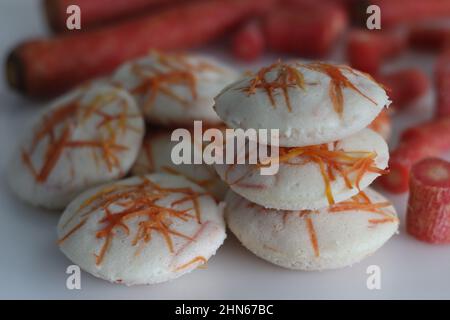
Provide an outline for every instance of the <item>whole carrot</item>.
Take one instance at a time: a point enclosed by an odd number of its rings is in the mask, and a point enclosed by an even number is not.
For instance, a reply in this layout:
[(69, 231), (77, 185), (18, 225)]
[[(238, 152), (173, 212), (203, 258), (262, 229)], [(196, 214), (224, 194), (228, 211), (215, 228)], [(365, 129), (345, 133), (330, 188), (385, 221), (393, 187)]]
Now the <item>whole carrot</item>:
[(273, 0), (211, 0), (191, 2), (165, 10), (155, 15), (150, 15), (128, 22), (91, 31), (47, 39), (40, 39), (26, 42), (20, 45), (11, 52), (6, 62), (7, 78), (10, 85), (21, 92), (31, 96), (51, 96), (62, 92), (86, 80), (109, 72), (125, 61), (146, 54), (150, 49), (169, 50), (183, 49), (202, 44), (221, 35), (249, 16), (254, 15), (265, 9), (271, 4)]
[(44, 7), (49, 25), (54, 31), (59, 32), (67, 31), (66, 22), (68, 15), (66, 11), (69, 5), (76, 5), (80, 7), (82, 19), (82, 29), (86, 30), (93, 26), (97, 26), (106, 22), (110, 22), (155, 6), (171, 3), (180, 0), (128, 0), (124, 1), (110, 0), (44, 0)]

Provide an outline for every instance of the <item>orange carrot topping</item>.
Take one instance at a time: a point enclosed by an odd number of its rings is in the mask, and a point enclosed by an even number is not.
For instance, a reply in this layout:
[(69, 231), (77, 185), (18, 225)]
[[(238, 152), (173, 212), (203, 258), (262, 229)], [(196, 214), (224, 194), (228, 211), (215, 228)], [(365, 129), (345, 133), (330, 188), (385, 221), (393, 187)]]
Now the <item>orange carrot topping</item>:
[(316, 156), (311, 157), (315, 163), (316, 162), (319, 166), (325, 185), (325, 193), (329, 204), (333, 204), (335, 203), (331, 188), (330, 179), (329, 175), (325, 168), (325, 165), (321, 158)]
[(334, 107), (335, 112), (342, 116), (343, 112), (344, 101), (342, 89), (346, 88), (350, 89), (356, 92), (374, 104), (377, 105), (375, 101), (360, 91), (342, 72), (342, 70), (349, 70), (349, 68), (345, 68), (345, 66), (337, 66), (320, 62), (305, 64), (299, 64), (297, 65), (314, 71), (323, 73), (330, 77), (329, 95)]
[(198, 194), (193, 194), (185, 196), (185, 197), (173, 202), (172, 201), (172, 206), (182, 204), (180, 203), (184, 203), (187, 201), (192, 201), (194, 208), (194, 210), (196, 214), (196, 218), (198, 223), (201, 224), (201, 220), (199, 206), (198, 199), (197, 199), (199, 195), (203, 195), (196, 193)]
[(308, 216), (309, 217), (306, 217), (307, 228), (312, 246), (314, 251), (315, 256), (318, 257), (320, 256), (319, 248), (318, 243), (317, 237), (312, 219)]
[[(46, 182), (66, 148), (88, 148), (97, 149), (101, 151), (103, 158), (109, 170), (120, 167), (119, 161), (117, 157), (117, 153), (129, 149), (116, 143), (117, 131), (133, 130), (137, 131), (138, 129), (126, 126), (126, 119), (138, 116), (127, 113), (128, 105), (121, 97), (116, 94), (100, 94), (87, 105), (81, 105), (79, 95), (72, 101), (53, 110), (44, 116), (39, 129), (35, 132), (31, 146), (28, 150), (22, 150), (22, 160), (26, 166), (31, 172), (38, 183), (42, 183)], [(87, 120), (90, 117), (95, 117), (100, 119), (96, 126), (107, 128), (108, 138), (93, 140), (79, 141), (71, 140), (73, 128)], [(37, 169), (33, 163), (33, 155), (38, 144), (47, 143), (42, 166)], [(114, 98), (121, 102), (121, 110), (116, 114), (109, 114), (101, 110), (111, 101), (115, 101)], [(94, 160), (97, 156), (95, 153)]]
[[(240, 89), (249, 95), (255, 94), (257, 89), (265, 91), (273, 107), (276, 108), (275, 95), (279, 93), (283, 94), (286, 106), (288, 111), (292, 111), (292, 107), (288, 90), (295, 87), (305, 90), (306, 85), (303, 73), (296, 68), (301, 67), (318, 72), (324, 73), (331, 79), (329, 87), (329, 95), (336, 113), (342, 116), (344, 108), (344, 102), (343, 89), (346, 88), (353, 90), (374, 104), (378, 104), (374, 100), (362, 92), (343, 74), (342, 70), (350, 71), (353, 75), (358, 73), (346, 66), (337, 66), (320, 62), (305, 64), (298, 63), (294, 66), (278, 62), (261, 69), (253, 78), (250, 82), (249, 86)], [(312, 86), (314, 83), (310, 83)]]
[[(114, 185), (103, 189), (84, 201), (77, 212), (68, 221), (72, 221), (75, 216), (81, 217), (82, 223), (78, 224), (59, 240), (60, 244), (72, 235), (84, 225), (89, 215), (98, 210), (102, 210), (105, 214), (98, 222), (100, 227), (95, 236), (103, 241), (102, 247), (96, 257), (96, 265), (101, 264), (111, 244), (112, 240), (120, 229), (126, 237), (131, 236), (128, 222), (132, 219), (137, 219), (137, 232), (132, 238), (131, 245), (138, 246), (137, 255), (144, 245), (150, 241), (154, 232), (162, 236), (166, 243), (169, 252), (174, 253), (173, 237), (177, 237), (192, 240), (192, 238), (172, 228), (171, 224), (176, 220), (187, 221), (195, 218), (200, 224), (200, 209), (197, 198), (202, 195), (189, 188), (164, 188), (154, 183), (145, 177), (141, 177), (142, 182), (136, 185)], [(183, 210), (159, 206), (156, 202), (178, 192), (182, 198), (173, 202), (172, 207), (190, 201), (195, 211), (195, 217), (188, 212), (193, 209)]]
[[(298, 87), (304, 90), (305, 88), (305, 83), (303, 74), (293, 67), (280, 61), (279, 61), (269, 66), (261, 69), (254, 77), (251, 81), (248, 87), (240, 88), (248, 95), (255, 94), (257, 89), (261, 89), (265, 91), (273, 107), (276, 108), (275, 95), (279, 89), (283, 95), (287, 109), (292, 112), (291, 102), (288, 91), (289, 88)], [(269, 75), (274, 79), (268, 79), (268, 74), (276, 70), (276, 75)]]
[(73, 228), (63, 237), (56, 242), (59, 244), (61, 244), (62, 243), (73, 234), (82, 227), (83, 227), (86, 222), (86, 219), (84, 219)]
[(307, 216), (311, 214), (318, 213), (318, 211), (316, 210), (301, 210), (299, 213), (299, 217), (303, 217)]
[(184, 269), (196, 263), (204, 264), (208, 261), (202, 256), (197, 256), (188, 262), (176, 268), (175, 267), (175, 271), (179, 271)]
[(378, 224), (389, 223), (397, 221), (397, 219), (393, 217), (392, 218), (376, 219), (369, 219), (369, 223), (374, 224)]
[(369, 223), (374, 224), (399, 221), (394, 214), (385, 209), (393, 205), (389, 202), (372, 203), (368, 196), (362, 191), (348, 200), (335, 204), (329, 207), (329, 213), (336, 213), (350, 211), (359, 211), (378, 214), (383, 217), (380, 219), (368, 219)]
[[(396, 222), (398, 219), (394, 214), (385, 209), (393, 205), (388, 202), (372, 203), (367, 195), (362, 191), (348, 200), (332, 205), (327, 209), (330, 214), (349, 211), (360, 211), (362, 212), (379, 214), (382, 217), (378, 219), (368, 219), (369, 224), (373, 225)], [(308, 231), (311, 244), (313, 248), (316, 257), (320, 255), (317, 236), (312, 219), (310, 215), (320, 213), (316, 210), (303, 210), (298, 213), (299, 217), (305, 219), (306, 227)]]
[[(380, 174), (384, 174), (388, 171), (377, 168), (375, 162), (376, 152), (352, 151), (347, 151), (336, 149), (336, 143), (331, 145), (329, 144), (301, 147), (280, 147), (278, 158), (271, 159), (272, 162), (284, 163), (291, 165), (303, 165), (309, 162), (313, 162), (318, 165), (325, 185), (325, 193), (329, 204), (335, 203), (331, 188), (331, 182), (336, 179), (336, 175), (340, 175), (344, 179), (346, 186), (350, 189), (356, 186), (359, 190), (361, 180), (367, 172)], [(254, 171), (265, 164), (258, 164), (234, 181), (229, 181), (230, 172), (236, 167), (233, 165), (229, 165), (225, 173), (225, 179), (230, 185), (239, 183)], [(350, 179), (350, 174), (354, 175), (354, 179)]]
[[(70, 133), (68, 128), (66, 127), (63, 132), (59, 140), (56, 141), (52, 144), (50, 144), (46, 152), (46, 160), (39, 173), (35, 178), (37, 182), (41, 183), (46, 181), (52, 170), (56, 164), (64, 148), (64, 146), (67, 142), (69, 138)], [(31, 172), (35, 172), (34, 168)]]
[[(197, 64), (190, 63), (185, 55), (164, 55), (154, 52), (153, 55), (163, 68), (160, 68), (149, 65), (135, 64), (132, 67), (132, 72), (141, 78), (141, 82), (135, 87), (130, 90), (134, 93), (141, 94), (147, 94), (144, 109), (148, 110), (153, 107), (157, 95), (161, 94), (171, 98), (184, 106), (188, 106), (190, 101), (198, 99), (197, 86), (197, 79), (194, 72), (209, 70), (221, 71), (220, 69), (206, 62), (201, 62)], [(191, 100), (186, 99), (177, 94), (172, 90), (171, 86), (180, 86), (184, 87), (190, 92)]]

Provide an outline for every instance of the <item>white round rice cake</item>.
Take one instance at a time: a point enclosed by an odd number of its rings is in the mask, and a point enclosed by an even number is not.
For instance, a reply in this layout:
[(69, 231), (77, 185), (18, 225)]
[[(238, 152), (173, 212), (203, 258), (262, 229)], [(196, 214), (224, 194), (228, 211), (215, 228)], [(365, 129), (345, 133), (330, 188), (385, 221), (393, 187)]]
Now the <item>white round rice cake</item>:
[(148, 56), (125, 64), (119, 68), (113, 76), (113, 81), (120, 84), (133, 94), (147, 121), (161, 125), (181, 126), (192, 125), (193, 120), (202, 120), (206, 124), (216, 124), (221, 122), (212, 107), (214, 103), (213, 98), (227, 85), (237, 79), (239, 75), (232, 68), (206, 56), (173, 54), (167, 55), (155, 53)]
[[(334, 143), (319, 146), (288, 149), (292, 151), (303, 150), (304, 154), (296, 156), (284, 162), (280, 161), (278, 173), (271, 175), (261, 175), (260, 166), (253, 164), (239, 164), (231, 165), (223, 164), (215, 165), (216, 170), (220, 176), (235, 192), (253, 202), (265, 207), (286, 210), (294, 210), (317, 209), (323, 208), (333, 203), (348, 199), (371, 184), (387, 166), (389, 157), (388, 146), (380, 135), (369, 129), (363, 129), (362, 131)], [(347, 171), (348, 183), (346, 183), (345, 175), (332, 167), (339, 163), (342, 171)], [(336, 160), (331, 164), (326, 160), (333, 159), (336, 155)], [(367, 161), (367, 167), (362, 166), (362, 161)], [(327, 180), (329, 184), (329, 190), (327, 193)], [(280, 147), (280, 157), (283, 149)], [(348, 157), (354, 159), (349, 162)], [(349, 165), (342, 165), (343, 161)]]
[[(207, 191), (211, 193), (217, 200), (223, 200), (228, 188), (227, 184), (222, 181), (212, 165), (202, 164), (175, 164), (171, 159), (172, 148), (179, 142), (171, 142), (171, 130), (161, 130), (157, 131), (151, 131), (147, 133), (136, 161), (130, 172), (135, 175), (141, 175), (156, 172), (164, 172), (183, 176), (190, 181), (202, 186)], [(191, 154), (194, 154), (194, 148), (201, 148), (193, 142)]]
[(272, 263), (286, 268), (302, 270), (319, 270), (339, 268), (352, 265), (370, 255), (382, 246), (398, 230), (398, 220), (394, 207), (382, 196), (369, 188), (363, 191), (367, 198), (359, 194), (348, 201), (336, 204), (330, 207), (316, 211), (287, 211), (267, 209), (250, 202), (231, 191), (227, 193), (225, 215), (228, 226), (244, 246), (259, 257)]
[(368, 75), (346, 66), (333, 65), (320, 62), (305, 64), (294, 62), (286, 64), (279, 62), (262, 69), (255, 75), (250, 75), (243, 78), (226, 87), (215, 99), (215, 104), (214, 108), (219, 116), (230, 128), (255, 129), (279, 129), (280, 141), (280, 146), (291, 147), (309, 146), (326, 143), (338, 140), (355, 133), (368, 126), (384, 107), (390, 103), (385, 90)]
[(13, 190), (22, 199), (34, 205), (55, 209), (63, 208), (78, 194), (89, 187), (121, 177), (126, 174), (136, 159), (144, 133), (144, 122), (142, 116), (133, 99), (126, 91), (103, 84), (95, 84), (82, 87), (69, 93), (58, 99), (45, 109), (31, 128), (27, 131), (9, 164), (8, 179)]
[(97, 277), (113, 282), (129, 285), (158, 283), (174, 279), (193, 270), (207, 261), (222, 244), (226, 236), (222, 207), (200, 187), (182, 177), (161, 173), (130, 178), (92, 189), (80, 195), (67, 207), (57, 226), (60, 249), (72, 261), (86, 271)]

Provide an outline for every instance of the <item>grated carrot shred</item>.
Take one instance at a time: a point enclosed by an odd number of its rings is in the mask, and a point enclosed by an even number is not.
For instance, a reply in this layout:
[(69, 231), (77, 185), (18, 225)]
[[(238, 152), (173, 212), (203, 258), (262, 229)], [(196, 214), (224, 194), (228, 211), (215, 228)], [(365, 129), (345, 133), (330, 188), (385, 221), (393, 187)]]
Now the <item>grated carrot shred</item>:
[(329, 213), (336, 213), (355, 210), (373, 213), (381, 215), (383, 219), (369, 219), (369, 223), (373, 224), (391, 222), (399, 221), (397, 220), (399, 219), (385, 209), (393, 205), (389, 202), (384, 202), (372, 203), (369, 197), (362, 191), (348, 200), (340, 202), (329, 207)]
[[(262, 68), (254, 77), (250, 82), (249, 86), (241, 88), (248, 95), (255, 94), (257, 89), (261, 89), (266, 92), (273, 108), (276, 108), (275, 95), (277, 90), (281, 90), (285, 101), (286, 106), (289, 112), (293, 111), (288, 90), (289, 88), (298, 87), (305, 90), (305, 83), (303, 74), (293, 67), (280, 61), (279, 61), (269, 66)], [(274, 80), (270, 81), (266, 79), (267, 74), (277, 69), (277, 74)]]
[[(375, 105), (377, 105), (376, 101), (369, 97), (365, 94), (352, 83), (342, 72), (342, 70), (352, 70), (347, 67), (328, 64), (321, 62), (314, 62), (316, 63), (304, 64), (297, 64), (297, 65), (307, 69), (326, 74), (331, 80), (329, 87), (329, 95), (336, 113), (341, 116), (343, 115), (344, 105), (343, 89), (346, 88), (350, 89), (356, 92), (368, 100)], [(355, 73), (352, 71), (353, 75)]]
[[(146, 94), (144, 109), (148, 111), (153, 107), (158, 94), (164, 95), (176, 101), (183, 106), (189, 106), (190, 102), (197, 100), (198, 96), (197, 87), (197, 79), (195, 72), (199, 71), (212, 70), (219, 72), (223, 70), (213, 65), (203, 61), (196, 64), (190, 63), (185, 55), (178, 54), (164, 55), (155, 51), (152, 55), (163, 68), (159, 68), (149, 65), (144, 65), (136, 63), (131, 67), (131, 71), (142, 80), (138, 85), (131, 89), (131, 92), (138, 94)], [(180, 86), (187, 89), (190, 92), (191, 100), (183, 98), (182, 96), (174, 92), (171, 86)]]
[[(285, 104), (289, 112), (293, 111), (289, 94), (289, 88), (297, 87), (303, 90), (307, 88), (303, 73), (295, 67), (300, 67), (318, 72), (324, 73), (331, 79), (328, 91), (335, 112), (340, 116), (343, 116), (344, 106), (344, 100), (343, 89), (346, 88), (353, 90), (377, 106), (377, 102), (365, 94), (352, 83), (342, 72), (344, 70), (348, 71), (355, 75), (359, 75), (354, 70), (349, 67), (341, 65), (332, 65), (321, 62), (317, 62), (306, 64), (296, 63), (294, 67), (279, 61), (269, 66), (262, 68), (254, 76), (247, 87), (239, 88), (249, 95), (255, 94), (258, 88), (265, 91), (273, 108), (276, 108), (275, 95), (281, 91), (284, 98)], [(277, 72), (273, 80), (268, 80), (267, 75), (273, 71)], [(378, 85), (380, 85), (371, 77), (366, 75)], [(311, 85), (317, 84), (315, 83), (308, 83)]]
[[(333, 214), (350, 211), (361, 211), (367, 213), (375, 213), (382, 217), (378, 219), (369, 219), (368, 222), (372, 225), (397, 222), (398, 218), (394, 214), (385, 209), (393, 205), (391, 203), (387, 202), (372, 203), (370, 199), (365, 192), (361, 191), (359, 193), (348, 200), (331, 205), (328, 209), (328, 213)], [(316, 258), (320, 256), (317, 234), (315, 230), (313, 221), (310, 215), (319, 213), (319, 210), (303, 210), (298, 212), (298, 217), (305, 219), (307, 231), (308, 231), (309, 237)]]
[[(337, 149), (337, 144), (335, 143), (330, 146), (330, 144), (326, 144), (302, 147), (280, 147), (279, 152), (279, 156), (269, 161), (294, 165), (301, 165), (310, 162), (316, 163), (319, 167), (325, 186), (325, 194), (330, 205), (335, 203), (331, 188), (331, 182), (336, 180), (336, 175), (340, 175), (344, 180), (347, 188), (351, 189), (354, 187), (360, 188), (360, 183), (365, 174), (369, 172), (380, 174), (385, 174), (388, 170), (383, 170), (375, 166), (376, 153), (364, 151), (346, 151)], [(229, 165), (225, 173), (225, 180), (231, 185), (239, 183), (255, 170), (268, 164), (263, 164), (259, 163), (251, 168), (252, 169), (234, 181), (229, 181), (230, 173), (237, 165)], [(354, 182), (350, 180), (349, 174), (355, 174)], [(301, 159), (301, 164), (292, 160)]]
[(319, 258), (320, 254), (317, 236), (312, 219), (310, 218), (312, 217), (307, 216), (306, 218), (306, 222), (307, 228), (312, 246), (314, 251), (315, 256)]
[(197, 256), (188, 262), (174, 269), (176, 270), (173, 271), (179, 271), (185, 269), (195, 263), (199, 263), (201, 265), (205, 264), (208, 261), (202, 256)]

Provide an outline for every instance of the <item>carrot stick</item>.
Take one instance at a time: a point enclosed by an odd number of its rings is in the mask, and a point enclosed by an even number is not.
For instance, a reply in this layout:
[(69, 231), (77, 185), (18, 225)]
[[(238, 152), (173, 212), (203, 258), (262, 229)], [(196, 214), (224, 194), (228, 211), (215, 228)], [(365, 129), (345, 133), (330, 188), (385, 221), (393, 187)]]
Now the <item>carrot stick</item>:
[(108, 73), (125, 61), (146, 54), (150, 49), (169, 50), (183, 49), (202, 44), (218, 37), (249, 16), (255, 15), (266, 9), (271, 4), (273, 0), (210, 0), (191, 2), (168, 9), (154, 15), (150, 15), (128, 22), (91, 31), (78, 33), (47, 39), (40, 39), (26, 42), (20, 45), (11, 52), (6, 62), (7, 80), (12, 87), (25, 94), (36, 97), (49, 96), (60, 93), (88, 79)]

